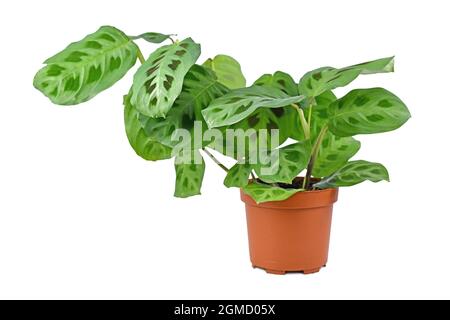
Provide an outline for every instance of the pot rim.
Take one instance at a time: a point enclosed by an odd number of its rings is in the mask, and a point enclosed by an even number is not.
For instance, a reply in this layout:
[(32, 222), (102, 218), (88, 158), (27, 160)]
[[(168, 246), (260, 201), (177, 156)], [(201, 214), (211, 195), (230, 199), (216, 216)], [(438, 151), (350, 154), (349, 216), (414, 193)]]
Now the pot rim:
[(294, 194), (287, 199), (279, 201), (270, 201), (257, 204), (253, 198), (252, 198), (241, 189), (240, 190), (240, 196), (242, 201), (247, 205), (263, 208), (295, 209), (303, 209), (325, 207), (330, 206), (337, 201), (338, 197), (338, 192), (339, 188), (329, 188), (325, 189), (317, 190), (300, 191)]

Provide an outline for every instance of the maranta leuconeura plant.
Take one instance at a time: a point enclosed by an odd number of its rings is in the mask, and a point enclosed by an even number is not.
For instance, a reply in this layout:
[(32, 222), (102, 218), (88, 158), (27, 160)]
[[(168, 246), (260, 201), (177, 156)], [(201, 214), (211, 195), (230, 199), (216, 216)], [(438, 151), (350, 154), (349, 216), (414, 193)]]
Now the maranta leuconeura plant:
[[(279, 71), (262, 75), (248, 87), (239, 63), (228, 55), (218, 55), (199, 64), (201, 48), (193, 39), (175, 40), (173, 35), (150, 32), (132, 37), (112, 26), (104, 26), (46, 60), (34, 79), (34, 86), (54, 103), (60, 105), (74, 105), (88, 101), (120, 80), (129, 72), (134, 72), (133, 82), (124, 98), (125, 129), (130, 145), (140, 157), (152, 161), (174, 158), (176, 180), (175, 197), (187, 197), (200, 194), (205, 167), (202, 155), (210, 156), (225, 172), (224, 186), (241, 188), (258, 202), (283, 200), (298, 192), (355, 185), (366, 180), (376, 182), (390, 179), (386, 168), (379, 163), (352, 159), (361, 147), (354, 135), (390, 132), (402, 126), (410, 117), (407, 107), (396, 95), (380, 87), (352, 90), (340, 98), (332, 90), (348, 85), (360, 75), (390, 72), (394, 71), (394, 58), (390, 57), (341, 68), (325, 67), (309, 71), (297, 81), (287, 73)], [(256, 162), (248, 161), (250, 151), (247, 146), (243, 154), (232, 148), (226, 139), (200, 140), (189, 144), (189, 157), (176, 151), (180, 144), (172, 137), (179, 128), (193, 133), (196, 123), (200, 124), (203, 134), (233, 130), (254, 130), (249, 139), (251, 145), (263, 129), (269, 132), (268, 143), (257, 148), (266, 148), (265, 158), (277, 153), (274, 170), (268, 173), (263, 169), (267, 162), (260, 155)], [(146, 58), (136, 43), (142, 40), (155, 44), (163, 43)], [(210, 151), (215, 150), (235, 158), (236, 164), (228, 169)], [(305, 177), (299, 187), (291, 182), (303, 172)], [(276, 140), (271, 133), (277, 128)], [(139, 60), (140, 65), (131, 71)]]

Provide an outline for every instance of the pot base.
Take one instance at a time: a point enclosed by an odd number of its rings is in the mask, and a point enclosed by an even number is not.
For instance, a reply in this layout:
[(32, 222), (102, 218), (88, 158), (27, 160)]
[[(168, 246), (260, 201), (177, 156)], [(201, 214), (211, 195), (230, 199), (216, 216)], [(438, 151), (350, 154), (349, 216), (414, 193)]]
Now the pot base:
[[(253, 264), (253, 268), (257, 268), (266, 271), (266, 273), (270, 274), (279, 275), (284, 275), (288, 273), (302, 273), (306, 275), (320, 272), (321, 268), (322, 267), (311, 269), (294, 271), (278, 270), (268, 269), (254, 265)], [(325, 267), (325, 266), (326, 265), (322, 266)]]

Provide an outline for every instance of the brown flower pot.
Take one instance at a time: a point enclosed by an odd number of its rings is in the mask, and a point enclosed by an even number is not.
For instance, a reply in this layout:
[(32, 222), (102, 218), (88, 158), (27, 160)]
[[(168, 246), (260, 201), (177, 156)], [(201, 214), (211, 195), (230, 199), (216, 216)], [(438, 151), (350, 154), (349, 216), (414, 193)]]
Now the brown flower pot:
[(333, 203), (337, 201), (338, 189), (327, 189), (314, 191), (300, 192), (283, 201), (267, 202), (259, 204), (241, 190), (241, 200), (245, 203), (247, 220), (250, 256), (253, 267), (261, 268), (272, 274), (284, 274), (288, 272), (302, 272), (306, 274), (318, 272), (327, 263)]

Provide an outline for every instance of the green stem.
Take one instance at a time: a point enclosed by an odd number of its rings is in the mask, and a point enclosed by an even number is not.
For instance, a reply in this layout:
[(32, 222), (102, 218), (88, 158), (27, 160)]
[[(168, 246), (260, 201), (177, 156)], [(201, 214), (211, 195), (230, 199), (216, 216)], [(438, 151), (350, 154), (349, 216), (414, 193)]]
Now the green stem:
[(226, 166), (221, 163), (218, 159), (205, 148), (202, 148), (202, 149), (213, 161), (214, 162), (226, 172), (230, 171), (229, 170)]
[(137, 51), (137, 56), (141, 64), (143, 64), (145, 61), (145, 59), (139, 47)]
[(309, 188), (310, 181), (315, 162), (317, 158), (320, 147), (326, 134), (328, 130), (328, 126), (326, 125), (324, 126), (323, 126), (314, 144), (311, 152), (311, 156), (309, 162), (308, 161), (307, 171), (304, 179), (302, 188), (308, 190)]
[(308, 113), (308, 124), (311, 129), (312, 122), (311, 124), (312, 116), (312, 104), (309, 104)]
[(310, 126), (308, 122), (307, 122), (303, 111), (299, 106), (295, 104), (291, 104), (292, 107), (297, 110), (300, 120), (301, 124), (305, 137), (306, 140), (310, 139)]

